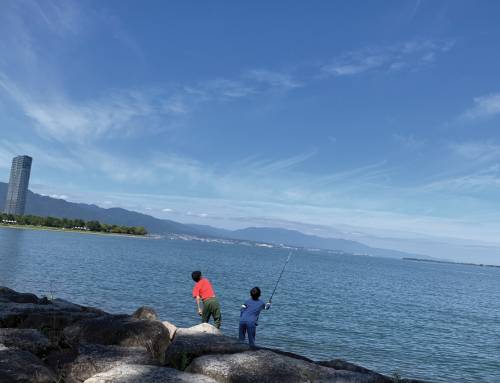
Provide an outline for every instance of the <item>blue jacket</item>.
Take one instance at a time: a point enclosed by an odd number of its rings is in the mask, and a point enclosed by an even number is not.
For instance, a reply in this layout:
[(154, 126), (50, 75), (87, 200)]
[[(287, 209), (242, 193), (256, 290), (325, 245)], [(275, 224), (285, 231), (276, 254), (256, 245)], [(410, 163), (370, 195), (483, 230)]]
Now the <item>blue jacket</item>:
[(240, 322), (253, 322), (256, 324), (258, 324), (259, 315), (261, 310), (267, 310), (270, 308), (270, 304), (265, 304), (260, 300), (254, 300), (250, 298), (246, 300), (240, 309)]

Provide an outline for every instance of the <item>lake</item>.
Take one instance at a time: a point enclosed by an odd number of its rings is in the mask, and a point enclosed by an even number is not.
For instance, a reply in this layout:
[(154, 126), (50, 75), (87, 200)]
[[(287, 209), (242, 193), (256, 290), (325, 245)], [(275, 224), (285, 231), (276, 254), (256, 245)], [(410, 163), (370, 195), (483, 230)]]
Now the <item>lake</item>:
[[(316, 360), (344, 359), (387, 375), (397, 372), (401, 377), (443, 382), (500, 382), (500, 269), (494, 268), (432, 263), (302, 251), (293, 251), (288, 265), (275, 294), (271, 310), (261, 313), (256, 338), (257, 344), (297, 353)], [(240, 307), (254, 285), (261, 287), (263, 301), (269, 298), (290, 251), (282, 249), (158, 239), (127, 238), (0, 228), (0, 284), (21, 292), (52, 295), (83, 305), (97, 307), (112, 313), (131, 313), (143, 305), (155, 308), (161, 321), (167, 321), (179, 327), (189, 327), (200, 323), (195, 301), (191, 296), (194, 283), (191, 278), (191, 271), (199, 270), (211, 281), (222, 310), (222, 333), (237, 337)]]

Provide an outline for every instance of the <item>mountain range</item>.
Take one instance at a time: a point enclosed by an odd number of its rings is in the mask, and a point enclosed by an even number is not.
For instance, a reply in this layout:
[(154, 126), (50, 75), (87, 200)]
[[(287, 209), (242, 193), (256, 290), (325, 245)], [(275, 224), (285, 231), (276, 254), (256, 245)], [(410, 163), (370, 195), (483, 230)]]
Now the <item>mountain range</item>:
[[(290, 246), (342, 251), (350, 253), (358, 253), (391, 258), (403, 258), (407, 257), (436, 260), (436, 258), (423, 255), (406, 253), (400, 251), (370, 247), (359, 242), (342, 239), (320, 237), (313, 235), (307, 235), (297, 231), (279, 228), (259, 227), (251, 227), (232, 231), (232, 230), (221, 229), (206, 225), (184, 224), (169, 220), (160, 219), (144, 214), (120, 208), (102, 208), (92, 204), (74, 203), (34, 193), (28, 190), (25, 214), (75, 219), (78, 218), (86, 221), (97, 220), (102, 223), (132, 226), (144, 226), (149, 233), (160, 234), (184, 234), (202, 237), (224, 238), (286, 245)], [(0, 181), (0, 209), (3, 209), (6, 199), (8, 184)]]

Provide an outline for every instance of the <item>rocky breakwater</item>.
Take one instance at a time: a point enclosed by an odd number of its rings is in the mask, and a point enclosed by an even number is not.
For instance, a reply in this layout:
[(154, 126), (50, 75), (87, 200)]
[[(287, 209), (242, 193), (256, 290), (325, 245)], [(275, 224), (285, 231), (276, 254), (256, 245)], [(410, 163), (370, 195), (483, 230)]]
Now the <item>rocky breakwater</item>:
[(40, 299), (33, 294), (20, 293), (5, 287), (0, 287), (0, 382), (63, 382), (74, 383), (138, 382), (246, 383), (335, 382), (380, 383), (391, 382), (424, 383), (420, 381), (388, 377), (341, 360), (314, 361), (299, 355), (269, 348), (252, 347), (238, 339), (226, 336), (209, 324), (203, 324), (186, 329), (177, 327), (167, 322), (158, 322), (155, 309), (142, 307), (130, 315), (113, 315), (98, 309), (77, 305), (61, 299), (52, 300)]

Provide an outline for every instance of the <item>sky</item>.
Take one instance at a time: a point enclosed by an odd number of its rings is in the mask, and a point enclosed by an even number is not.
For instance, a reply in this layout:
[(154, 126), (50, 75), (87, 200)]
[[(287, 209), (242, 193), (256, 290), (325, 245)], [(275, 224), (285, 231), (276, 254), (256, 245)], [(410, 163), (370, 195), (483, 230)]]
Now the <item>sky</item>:
[(281, 227), (319, 236), (350, 239), (373, 246), (469, 262), (500, 264), (500, 48), (500, 2), (494, 0), (291, 1), (236, 1), (173, 2), (151, 1), (19, 1), (0, 3), (0, 181), (8, 182), (12, 157), (25, 154), (34, 157), (30, 185), (33, 192), (80, 203), (91, 203), (105, 208), (120, 207), (179, 222), (203, 224), (232, 230), (253, 226)]

